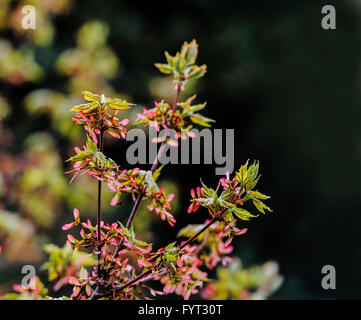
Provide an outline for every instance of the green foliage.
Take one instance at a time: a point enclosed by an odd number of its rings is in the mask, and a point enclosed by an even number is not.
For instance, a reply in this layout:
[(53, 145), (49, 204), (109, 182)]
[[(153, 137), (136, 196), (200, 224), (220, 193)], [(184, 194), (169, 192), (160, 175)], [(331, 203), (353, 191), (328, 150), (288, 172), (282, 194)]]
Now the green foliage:
[(226, 221), (230, 222), (233, 220), (233, 216), (242, 220), (247, 220), (258, 216), (252, 214), (242, 207), (248, 200), (252, 200), (255, 207), (261, 213), (265, 214), (265, 210), (272, 212), (270, 208), (260, 201), (260, 199), (265, 200), (271, 197), (264, 195), (258, 191), (252, 191), (261, 177), (258, 175), (259, 163), (254, 161), (254, 164), (248, 167), (248, 162), (240, 168), (238, 172), (236, 172), (234, 180), (222, 179), (220, 183), (223, 187), (223, 190), (219, 196), (218, 187), (216, 190), (208, 187), (201, 181), (202, 187), (202, 195), (199, 197), (194, 197), (192, 206), (194, 206), (194, 202), (208, 209), (214, 216), (221, 215), (226, 215)]
[(195, 99), (196, 95), (193, 95), (193, 96), (189, 98), (184, 102), (182, 102), (178, 103), (178, 105), (182, 110), (182, 118), (185, 119), (189, 117), (194, 124), (196, 124), (200, 125), (204, 127), (211, 127), (210, 122), (215, 122), (215, 120), (211, 119), (200, 114), (199, 111), (203, 109), (206, 105), (206, 103), (194, 105), (191, 105), (192, 101)]
[(53, 244), (48, 244), (44, 246), (44, 250), (49, 254), (49, 260), (42, 265), (42, 269), (48, 271), (48, 281), (60, 280), (61, 278), (68, 277), (72, 275), (83, 267), (92, 266), (95, 262), (95, 258), (91, 255), (87, 253), (80, 252), (76, 250), (67, 245), (61, 248)]
[(195, 65), (196, 59), (198, 55), (198, 45), (195, 39), (190, 42), (184, 42), (180, 52), (177, 52), (175, 56), (171, 56), (168, 52), (165, 52), (167, 63), (162, 64), (157, 62), (155, 65), (162, 73), (168, 74), (172, 74), (175, 80), (176, 87), (179, 85), (183, 87), (185, 83), (189, 80), (193, 78), (197, 79), (203, 77), (207, 69), (206, 65), (199, 66)]
[(130, 109), (133, 104), (129, 103), (122, 99), (114, 99), (108, 98), (103, 95), (99, 95), (88, 91), (84, 91), (83, 94), (85, 100), (90, 101), (90, 103), (82, 104), (74, 107), (69, 110), (69, 112), (76, 112), (80, 111), (84, 113), (89, 113), (94, 110), (98, 108), (102, 110), (107, 107), (113, 110), (125, 110)]
[(119, 224), (122, 229), (122, 230), (124, 234), (128, 239), (129, 241), (134, 243), (139, 246), (148, 246), (152, 245), (151, 243), (147, 243), (147, 242), (136, 239), (136, 235), (135, 234), (133, 225), (128, 229), (125, 227), (124, 227), (122, 223), (118, 221)]
[[(255, 216), (239, 206), (251, 198), (258, 211), (271, 210), (260, 201), (269, 198), (253, 189), (258, 180), (258, 163), (248, 167), (248, 163), (239, 170), (239, 180), (221, 179), (216, 190), (203, 185), (198, 198), (192, 196), (192, 206), (204, 206), (212, 216), (212, 220), (205, 222), (199, 232), (181, 244), (174, 242), (154, 252), (151, 244), (137, 238), (132, 223), (139, 202), (144, 198), (151, 202), (147, 207), (149, 211), (153, 211), (172, 226), (176, 221), (170, 211), (174, 194), (167, 195), (164, 187), (158, 187), (156, 181), (160, 174), (160, 168), (156, 170), (122, 169), (112, 160), (103, 154), (103, 135), (106, 131), (114, 137), (126, 139), (128, 119), (117, 118), (118, 113), (129, 109), (133, 105), (125, 100), (108, 98), (103, 94), (96, 94), (82, 89), (85, 103), (77, 103), (70, 111), (76, 114), (71, 119), (77, 124), (81, 124), (88, 133), (86, 143), (82, 150), (76, 146), (76, 155), (70, 158), (75, 174), (85, 173), (98, 180), (97, 224), (93, 226), (91, 221), (81, 222), (78, 209), (73, 209), (74, 221), (63, 226), (63, 230), (81, 226), (79, 241), (72, 233), (67, 235), (67, 244), (62, 248), (49, 244), (44, 247), (50, 258), (41, 268), (48, 271), (48, 283), (47, 289), (37, 277), (35, 288), (26, 289), (14, 285), (14, 290), (20, 293), (7, 298), (51, 299), (49, 292), (56, 292), (65, 285), (73, 285), (71, 298), (84, 299), (102, 298), (133, 299), (146, 296), (135, 287), (142, 277), (148, 275), (164, 284), (163, 293), (150, 289), (150, 294), (176, 293), (188, 299), (190, 295), (198, 293), (208, 278), (202, 266), (212, 269), (220, 262), (224, 265), (231, 259), (227, 256), (232, 250), (230, 244), (234, 236), (244, 234), (247, 230), (235, 228), (236, 217), (245, 220)], [(210, 127), (213, 120), (200, 114), (207, 103), (192, 105), (195, 95), (179, 103), (180, 94), (188, 80), (201, 78), (206, 73), (206, 65), (197, 66), (198, 44), (194, 41), (184, 43), (180, 51), (173, 57), (166, 51), (167, 64), (155, 64), (161, 72), (173, 75), (176, 86), (176, 97), (172, 106), (164, 101), (156, 102), (154, 109), (144, 109), (144, 114), (138, 114), (141, 123), (155, 126), (158, 131), (160, 126), (178, 130), (175, 139), (192, 137), (190, 130), (193, 124)], [(78, 32), (77, 48), (62, 53), (57, 62), (57, 70), (70, 77), (71, 93), (81, 88), (87, 76), (94, 81), (89, 89), (102, 88), (96, 92), (106, 92), (107, 88), (103, 80), (112, 78), (116, 73), (117, 59), (106, 45), (106, 38), (110, 30), (102, 22), (94, 21), (84, 25)], [(110, 204), (117, 205), (124, 194), (131, 195), (135, 202), (134, 210), (129, 218), (130, 228), (125, 228), (120, 222), (109, 224), (101, 220), (101, 187), (106, 184), (115, 195)], [(26, 99), (27, 109), (32, 110), (49, 109), (53, 98), (59, 100), (55, 105), (62, 106), (68, 101), (63, 95), (52, 90), (41, 89)], [(29, 171), (25, 184), (36, 188), (42, 186), (42, 181)], [(136, 256), (138, 267), (143, 268), (143, 273), (137, 276), (139, 270), (133, 263), (132, 256)], [(57, 116), (62, 112), (52, 110), (55, 121), (62, 118)], [(191, 229), (179, 233), (183, 236), (195, 231)], [(199, 246), (192, 243), (198, 237)], [(80, 252), (78, 248), (84, 248), (88, 252)], [(224, 191), (218, 192), (221, 184)]]

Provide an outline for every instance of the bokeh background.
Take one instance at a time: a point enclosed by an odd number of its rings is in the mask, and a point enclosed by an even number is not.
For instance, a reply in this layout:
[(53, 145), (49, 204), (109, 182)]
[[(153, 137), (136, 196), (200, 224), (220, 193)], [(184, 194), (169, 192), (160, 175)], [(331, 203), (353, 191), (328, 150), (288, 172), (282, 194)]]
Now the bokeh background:
[[(21, 267), (26, 263), (40, 266), (46, 258), (42, 245), (51, 241), (62, 247), (66, 239), (60, 226), (72, 220), (72, 207), (78, 207), (83, 218), (95, 219), (96, 183), (85, 176), (70, 185), (64, 173), (68, 167), (64, 161), (72, 155), (72, 147), (84, 143), (84, 133), (72, 122), (67, 110), (81, 101), (81, 91), (87, 90), (128, 99), (138, 104), (137, 108), (152, 107), (154, 100), (171, 100), (174, 93), (170, 82), (155, 69), (153, 62), (164, 62), (164, 50), (174, 54), (185, 40), (197, 39), (200, 47), (198, 62), (208, 64), (208, 71), (205, 77), (187, 87), (187, 92), (197, 92), (199, 102), (208, 101), (205, 115), (217, 120), (214, 128), (235, 128), (235, 167), (250, 159), (260, 160), (262, 177), (259, 189), (272, 197), (269, 204), (275, 212), (243, 224), (250, 229), (236, 244), (235, 253), (246, 267), (272, 260), (277, 262), (284, 280), (281, 286), (270, 298), (277, 299), (361, 299), (361, 95), (361, 0), (327, 1), (237, 1), (195, 0), (170, 3), (157, 2), (76, 0), (22, 1), (0, 0), (0, 241), (4, 246), (0, 261), (0, 293), (9, 292), (12, 284), (21, 281)], [(164, 168), (160, 184), (177, 193), (174, 206), (177, 222), (176, 230), (189, 223), (203, 222), (206, 214), (186, 215), (190, 189), (199, 185), (199, 177), (210, 186), (217, 183), (213, 165), (169, 165)], [(174, 238), (167, 224), (142, 209), (134, 229), (161, 246)], [(26, 31), (21, 28), (21, 6), (30, 3), (37, 8), (37, 31)], [(104, 195), (105, 221), (126, 220), (131, 202), (114, 209), (109, 206), (111, 193)], [(337, 30), (322, 30), (321, 25), (321, 7), (326, 4), (335, 5), (337, 13)], [(105, 143), (106, 153), (125, 166), (126, 143), (107, 139)], [(321, 285), (321, 267), (328, 264), (336, 266), (336, 290), (322, 290)], [(133, 120), (139, 109), (127, 113)]]

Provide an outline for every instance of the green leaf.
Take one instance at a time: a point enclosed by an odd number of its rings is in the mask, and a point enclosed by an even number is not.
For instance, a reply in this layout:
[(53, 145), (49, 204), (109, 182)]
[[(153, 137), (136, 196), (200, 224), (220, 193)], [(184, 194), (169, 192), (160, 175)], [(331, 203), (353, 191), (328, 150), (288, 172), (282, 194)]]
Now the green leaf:
[(229, 208), (233, 205), (227, 201), (233, 197), (233, 194), (235, 193), (228, 189), (227, 189), (222, 192), (220, 197), (218, 199), (219, 203), (222, 207)]
[(207, 187), (200, 178), (201, 185), (202, 183), (203, 190), (203, 194), (208, 197), (212, 197), (217, 196), (217, 195), (216, 191), (212, 189)]
[(200, 179), (203, 189), (203, 195), (205, 196), (200, 198), (194, 199), (198, 202), (204, 206), (210, 206), (214, 203), (218, 204), (218, 196), (216, 191), (210, 188), (208, 188)]
[(165, 254), (166, 258), (169, 262), (173, 262), (177, 260), (177, 253), (174, 251), (167, 251)]
[(89, 91), (83, 91), (83, 98), (88, 101), (96, 101), (100, 102), (101, 100), (101, 96), (97, 94), (95, 94)]
[(132, 224), (129, 230), (130, 232), (130, 240), (134, 240), (135, 238), (134, 226)]
[(110, 168), (111, 167), (115, 167), (117, 166), (114, 160), (110, 158), (108, 158), (106, 164), (106, 166)]
[(124, 228), (124, 232), (131, 241), (138, 245), (143, 246), (148, 246), (152, 244), (136, 239), (136, 235), (135, 234), (133, 225), (128, 229), (121, 225), (122, 228)]
[(158, 177), (159, 178), (161, 171), (164, 166), (165, 165), (162, 165), (153, 172), (153, 180), (156, 181), (157, 181)]
[[(191, 108), (193, 112), (197, 112), (201, 110), (205, 107), (207, 103), (206, 102), (202, 104), (199, 104), (191, 106)], [(215, 122), (214, 120), (211, 121)]]
[(97, 145), (94, 142), (87, 134), (87, 138), (86, 147), (90, 153), (91, 152), (94, 153), (98, 151)]
[(208, 197), (206, 198), (200, 198), (194, 199), (198, 202), (204, 206), (211, 206), (215, 201), (216, 200), (212, 197)]
[(261, 174), (255, 179), (253, 180), (255, 181), (249, 182), (249, 184), (247, 186), (248, 190), (252, 190), (257, 184), (261, 176)]
[(234, 220), (233, 216), (232, 212), (233, 214), (233, 208), (231, 208), (227, 210), (226, 213), (226, 222), (229, 223), (233, 220)]
[(91, 287), (89, 283), (86, 284), (86, 288), (85, 291), (86, 289), (86, 293), (89, 297), (90, 296), (92, 291)]
[(177, 270), (177, 269), (172, 261), (171, 263), (170, 261), (170, 265), (173, 269), (175, 273)]
[(93, 154), (92, 161), (93, 161), (98, 165), (102, 165), (100, 166), (105, 167), (107, 162), (107, 160), (104, 154), (99, 151), (98, 151)]
[(132, 235), (131, 237), (131, 233), (130, 230), (123, 225), (119, 220), (118, 223), (123, 231), (126, 237), (131, 239)]
[(159, 71), (165, 74), (169, 74), (172, 73), (172, 67), (168, 64), (155, 63), (154, 65), (159, 69)]
[(233, 212), (239, 219), (248, 221), (250, 218), (257, 217), (257, 215), (252, 215), (251, 213), (244, 209), (235, 207), (233, 210)]
[(173, 70), (175, 70), (175, 64), (174, 57), (172, 57), (166, 50), (165, 55), (165, 56), (167, 60), (168, 64), (171, 68)]
[(190, 114), (190, 118), (193, 123), (206, 127), (210, 127), (212, 126), (208, 123), (210, 122), (215, 122), (215, 120), (211, 119), (201, 115), (202, 114), (192, 114), (191, 116)]
[(176, 241), (169, 244), (165, 247), (165, 250), (169, 250), (173, 249), (177, 242)]
[(119, 99), (114, 99), (106, 98), (106, 101), (109, 107), (114, 110), (127, 110), (131, 108), (134, 104), (129, 103), (125, 100)]
[(201, 65), (203, 66), (192, 66), (188, 68), (187, 67), (186, 74), (188, 75), (188, 79), (189, 79), (193, 78), (198, 79), (202, 77), (203, 77), (207, 70), (207, 66), (205, 65)]
[(92, 102), (90, 103), (82, 104), (75, 106), (68, 111), (71, 112), (77, 112), (82, 111), (84, 113), (88, 113), (97, 108), (98, 104), (97, 102)]
[(152, 243), (148, 243), (137, 239), (134, 239), (133, 242), (138, 245), (143, 246), (148, 246), (152, 245)]
[(196, 97), (196, 95), (194, 95), (190, 97), (184, 102), (179, 102), (177, 105), (183, 109), (190, 111), (192, 111), (191, 103)]
[(175, 68), (178, 73), (178, 74), (182, 74), (184, 70), (186, 62), (185, 64), (185, 62), (184, 58), (178, 53), (177, 52), (175, 59)]
[(79, 277), (82, 279), (86, 279), (88, 276), (88, 274), (87, 270), (83, 267), (82, 266), (79, 272)]
[(273, 210), (271, 209), (262, 202), (259, 200), (255, 198), (252, 199), (253, 203), (257, 209), (259, 211), (264, 214), (265, 214), (265, 211), (263, 210), (269, 210), (267, 211), (273, 212)]
[(196, 41), (197, 40), (192, 40), (190, 43), (186, 42), (185, 41), (181, 49), (181, 55), (184, 57), (187, 64), (187, 65), (191, 65), (195, 63), (198, 53), (198, 45)]
[(80, 161), (91, 155), (91, 153), (87, 151), (81, 150), (79, 150), (77, 155), (76, 155), (72, 157), (65, 161), (67, 161), (67, 162), (71, 161), (74, 162)]
[(240, 182), (242, 189), (248, 181), (249, 177), (248, 176), (248, 164), (249, 160), (247, 160), (246, 164), (240, 167), (239, 171), (236, 174), (236, 179), (239, 183)]
[(257, 177), (259, 169), (259, 163), (258, 161), (254, 161), (254, 162), (250, 167), (248, 170), (248, 174), (250, 175), (250, 180), (253, 181)]
[(263, 194), (258, 191), (251, 191), (250, 194), (254, 197), (258, 199), (265, 200), (270, 198), (270, 197)]

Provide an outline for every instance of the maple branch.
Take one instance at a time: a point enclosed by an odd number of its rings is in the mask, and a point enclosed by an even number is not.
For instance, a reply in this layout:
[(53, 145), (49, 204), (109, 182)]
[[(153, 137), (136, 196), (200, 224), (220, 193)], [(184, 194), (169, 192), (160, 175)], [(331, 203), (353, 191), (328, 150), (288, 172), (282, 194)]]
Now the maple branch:
[[(129, 217), (126, 226), (126, 228), (130, 228), (132, 224), (138, 209), (146, 191), (145, 189), (144, 192), (139, 194), (138, 195)], [(155, 159), (151, 168), (151, 172), (153, 173), (158, 167), (160, 160), (162, 154), (164, 149), (164, 145), (166, 144), (167, 140), (164, 140), (161, 144), (161, 145)], [(172, 112), (172, 118), (174, 114), (178, 103), (181, 89), (181, 85), (178, 85), (176, 95), (173, 103)], [(118, 254), (121, 249), (123, 241), (120, 241), (113, 255), (114, 259)]]
[(178, 249), (178, 251), (182, 250), (183, 248), (193, 241), (201, 234), (206, 230), (214, 223), (218, 220), (219, 220), (218, 216), (214, 216), (211, 221), (207, 223), (203, 228), (190, 238), (181, 245)]
[[(153, 269), (147, 269), (149, 270), (145, 271), (135, 278), (124, 284), (120, 286), (118, 286), (114, 287), (115, 291), (121, 291), (133, 285), (147, 276), (146, 280), (150, 280), (153, 276), (152, 274), (151, 276), (152, 270)], [(181, 245), (178, 249), (178, 251), (180, 251), (186, 246), (193, 241), (201, 234), (206, 230), (214, 223), (219, 220), (218, 216), (214, 216), (211, 221), (206, 224), (203, 228), (190, 238)], [(105, 297), (110, 295), (114, 292), (112, 291), (109, 291), (97, 294), (93, 294), (92, 298), (91, 300), (100, 298)], [(160, 273), (164, 273), (164, 269), (160, 271)]]
[[(102, 186), (102, 182), (98, 180), (98, 184), (97, 203), (97, 241), (99, 247), (101, 243), (101, 204)], [(104, 131), (100, 129), (99, 148), (100, 152), (103, 152), (104, 138)], [(101, 253), (99, 251), (98, 258), (98, 264), (97, 268), (98, 272), (98, 279), (101, 269), (101, 267), (99, 262), (101, 257)]]

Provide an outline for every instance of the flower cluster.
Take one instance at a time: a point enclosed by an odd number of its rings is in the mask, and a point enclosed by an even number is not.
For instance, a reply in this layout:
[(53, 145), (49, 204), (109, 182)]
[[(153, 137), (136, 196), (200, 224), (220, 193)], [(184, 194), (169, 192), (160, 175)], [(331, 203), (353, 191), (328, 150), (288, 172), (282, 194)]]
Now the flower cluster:
[(203, 287), (203, 282), (208, 280), (207, 277), (207, 273), (201, 270), (200, 267), (202, 264), (201, 260), (194, 254), (197, 248), (196, 246), (187, 245), (181, 250), (172, 243), (165, 248), (165, 252), (162, 256), (162, 265), (166, 267), (167, 272), (163, 274), (158, 273), (153, 279), (159, 279), (164, 286), (163, 292), (167, 294), (172, 293), (183, 296), (185, 300), (188, 300), (191, 294), (196, 294), (199, 292), (199, 288)]
[(176, 221), (173, 216), (168, 210), (171, 210), (170, 202), (174, 199), (175, 195), (171, 194), (167, 195), (163, 186), (159, 188), (156, 182), (157, 176), (159, 175), (160, 169), (155, 172), (141, 170), (138, 168), (130, 170), (123, 170), (119, 172), (113, 172), (113, 176), (107, 180), (108, 185), (111, 190), (116, 193), (112, 200), (111, 205), (115, 205), (119, 202), (123, 195), (127, 193), (132, 195), (134, 201), (136, 201), (135, 194), (143, 194), (145, 199), (148, 199), (151, 203), (146, 207), (150, 211), (155, 211), (156, 214), (160, 216), (162, 220), (166, 220), (172, 227)]
[(194, 39), (191, 43), (185, 42), (179, 52), (173, 57), (167, 52), (165, 54), (167, 60), (167, 64), (154, 64), (162, 73), (168, 74), (172, 74), (176, 85), (177, 95), (176, 100), (172, 106), (163, 101), (154, 103), (156, 107), (149, 109), (143, 109), (143, 113), (137, 113), (137, 124), (143, 124), (154, 127), (159, 132), (160, 128), (176, 130), (173, 137), (165, 136), (154, 138), (153, 142), (159, 143), (166, 141), (169, 145), (178, 146), (177, 140), (180, 138), (184, 140), (195, 136), (191, 130), (194, 124), (200, 125), (206, 127), (211, 127), (210, 123), (215, 121), (200, 114), (199, 111), (205, 107), (206, 103), (191, 105), (196, 96), (194, 95), (190, 97), (184, 102), (178, 102), (180, 91), (184, 89), (184, 86), (189, 79), (202, 77), (206, 71), (206, 65), (198, 66), (195, 63), (198, 53), (198, 45)]
[(125, 169), (121, 170), (112, 159), (106, 157), (97, 147), (93, 140), (88, 137), (87, 143), (82, 150), (77, 147), (75, 149), (77, 154), (69, 159), (68, 161), (74, 162), (74, 168), (66, 173), (74, 173), (72, 180), (79, 174), (86, 173), (92, 176), (97, 180), (105, 182), (109, 188), (115, 195), (111, 201), (111, 205), (117, 205), (121, 199), (126, 194), (130, 194), (135, 202), (137, 200), (134, 195), (144, 193), (146, 199), (152, 201), (147, 207), (149, 211), (154, 211), (160, 216), (162, 220), (167, 220), (172, 227), (176, 221), (173, 216), (169, 211), (171, 208), (170, 203), (174, 198), (174, 194), (166, 195), (165, 188), (159, 188), (155, 181), (160, 173), (160, 169), (154, 172), (141, 170), (139, 168), (135, 168), (128, 170)]
[[(175, 112), (171, 106), (163, 101), (159, 102), (155, 102), (155, 107), (151, 109), (143, 109), (143, 113), (137, 113), (137, 124), (143, 124), (154, 127), (159, 133), (160, 128), (167, 129), (171, 129), (175, 130), (174, 136), (167, 141), (169, 145), (178, 146), (177, 140), (180, 138), (184, 140), (188, 138), (192, 138), (196, 136), (191, 130), (193, 127), (192, 123), (207, 127), (211, 127), (210, 122), (215, 122), (214, 120), (201, 115), (198, 111), (202, 110), (206, 105), (206, 103), (194, 105), (190, 105), (196, 96), (194, 95), (185, 101), (177, 104), (178, 108)], [(162, 142), (169, 137), (161, 136), (153, 139), (152, 142)]]
[[(222, 222), (216, 221), (202, 234), (197, 237), (197, 243), (199, 244), (195, 245), (197, 254), (198, 254), (199, 258), (205, 265), (209, 269), (213, 269), (219, 262), (224, 266), (231, 261), (231, 258), (226, 255), (230, 254), (233, 250), (233, 246), (230, 245), (232, 239), (228, 237), (228, 240), (224, 241), (225, 238), (229, 236), (229, 231)], [(190, 238), (211, 221), (207, 219), (204, 224), (193, 225), (189, 225), (181, 229), (178, 234), (179, 237), (186, 237)], [(239, 230), (238, 235), (245, 234), (248, 228), (244, 228)]]
[(171, 194), (167, 196), (163, 187), (162, 187), (157, 191), (149, 194), (147, 193), (148, 196), (151, 201), (151, 205), (147, 205), (147, 209), (150, 211), (154, 211), (160, 216), (162, 220), (167, 220), (170, 225), (173, 226), (176, 221), (173, 216), (168, 210), (170, 210), (171, 209), (170, 202), (174, 199), (175, 195)]
[[(114, 298), (126, 297), (127, 298), (135, 297), (135, 292), (131, 288), (124, 292), (118, 292), (117, 289), (135, 277), (135, 268), (130, 263), (131, 256), (136, 256), (138, 266), (147, 270), (153, 270), (153, 280), (159, 280), (164, 286), (163, 293), (175, 293), (182, 295), (187, 300), (191, 294), (198, 293), (200, 288), (207, 279), (207, 273), (199, 269), (203, 262), (194, 254), (197, 248), (196, 246), (187, 245), (181, 248), (174, 242), (164, 248), (161, 248), (152, 253), (152, 244), (136, 239), (133, 229), (127, 229), (120, 223), (115, 222), (110, 225), (101, 223), (102, 240), (101, 244), (97, 243), (97, 228), (92, 225), (90, 221), (84, 222), (80, 221), (78, 210), (74, 210), (74, 221), (63, 226), (63, 230), (68, 230), (73, 227), (80, 226), (80, 241), (73, 236), (68, 235), (68, 246), (72, 246), (74, 249), (94, 247), (95, 253), (100, 252), (102, 269), (108, 275), (108, 279), (103, 281), (103, 287), (118, 294)], [(91, 273), (83, 268), (76, 274), (70, 277), (67, 282), (74, 285), (72, 298), (84, 299), (91, 296), (92, 292), (91, 286), (94, 285), (98, 270), (94, 267)], [(152, 289), (144, 285), (144, 287), (150, 290), (151, 295), (162, 294), (161, 292)], [(118, 251), (118, 255), (114, 255), (114, 248), (122, 244), (122, 249)], [(128, 255), (131, 251), (132, 255)]]
[[(101, 279), (103, 288), (108, 289), (115, 289), (115, 287), (123, 284), (135, 277), (135, 269), (130, 260), (135, 256), (140, 268), (145, 264), (141, 262), (146, 260), (152, 249), (152, 245), (143, 241), (136, 239), (135, 234), (133, 229), (128, 229), (119, 222), (115, 222), (111, 224), (105, 224), (102, 220), (100, 224), (101, 230), (101, 243), (98, 243), (97, 227), (92, 225), (91, 221), (81, 222), (77, 210), (76, 211), (74, 222), (63, 225), (63, 229), (67, 230), (73, 227), (80, 226), (80, 240), (69, 234), (67, 244), (77, 250), (80, 248), (88, 249), (93, 248), (94, 253), (100, 256), (98, 263), (102, 264), (101, 272), (108, 277)], [(68, 282), (74, 285), (72, 297), (82, 299), (90, 297), (93, 292), (92, 287), (99, 278), (98, 269), (94, 266), (92, 271), (82, 270), (71, 278)], [(117, 255), (114, 255), (114, 249), (121, 245), (121, 250), (119, 250)], [(126, 298), (130, 299), (130, 295), (135, 296), (128, 291)]]
[(119, 111), (129, 109), (133, 104), (121, 99), (114, 99), (108, 98), (103, 95), (99, 95), (87, 91), (83, 92), (84, 99), (88, 101), (88, 103), (78, 105), (73, 107), (69, 112), (75, 112), (75, 115), (72, 120), (77, 124), (83, 125), (85, 129), (96, 144), (98, 141), (97, 136), (103, 131), (109, 132), (113, 137), (120, 138), (120, 137), (125, 138), (127, 131), (125, 127), (130, 121), (127, 119), (120, 120), (117, 116)]
[(197, 246), (186, 245), (182, 248), (174, 242), (163, 248), (161, 248), (155, 252), (150, 254), (149, 258), (143, 261), (146, 270), (152, 270), (152, 276), (153, 280), (159, 280), (164, 286), (162, 291), (158, 291), (150, 290), (151, 295), (175, 293), (182, 296), (187, 300), (191, 294), (195, 294), (199, 292), (199, 288), (203, 287), (203, 282), (207, 280), (207, 273), (200, 269), (202, 262), (195, 254)]
[(71, 183), (75, 177), (80, 174), (87, 173), (95, 178), (100, 181), (104, 181), (104, 176), (106, 173), (111, 174), (112, 170), (117, 167), (114, 161), (110, 158), (106, 158), (104, 154), (98, 149), (96, 144), (88, 135), (86, 144), (82, 150), (78, 147), (74, 148), (76, 155), (66, 160), (74, 163), (72, 170), (65, 172), (68, 173), (74, 173)]
[(255, 161), (252, 165), (249, 166), (248, 161), (236, 173), (233, 179), (230, 179), (229, 174), (224, 178), (220, 179), (216, 190), (209, 188), (202, 182), (202, 188), (198, 187), (195, 192), (192, 188), (191, 193), (192, 198), (191, 203), (188, 209), (188, 213), (197, 211), (200, 206), (204, 206), (213, 218), (215, 216), (226, 222), (231, 223), (234, 219), (249, 220), (249, 218), (257, 217), (242, 207), (249, 200), (251, 200), (258, 211), (264, 214), (265, 210), (272, 212), (272, 210), (260, 200), (265, 200), (271, 198), (257, 191), (253, 190), (259, 181), (260, 175), (258, 175), (259, 163)]
[[(231, 259), (225, 255), (231, 253), (234, 248), (230, 245), (234, 237), (243, 234), (248, 230), (245, 228), (238, 228), (235, 223), (239, 220), (248, 220), (257, 216), (244, 209), (243, 205), (250, 199), (258, 211), (264, 214), (266, 210), (273, 211), (261, 201), (270, 198), (260, 192), (253, 190), (259, 180), (260, 176), (258, 175), (259, 163), (255, 162), (249, 166), (248, 161), (236, 173), (232, 180), (227, 172), (227, 177), (220, 179), (216, 190), (208, 187), (202, 182), (202, 186), (191, 190), (191, 203), (188, 209), (188, 213), (195, 212), (201, 207), (206, 208), (212, 218), (217, 220), (201, 235), (196, 239), (200, 242), (198, 252), (206, 248), (208, 253), (202, 253), (200, 256), (208, 268), (213, 268), (220, 262), (225, 266)], [(195, 234), (211, 221), (207, 220), (203, 225), (190, 225), (180, 230), (178, 235), (190, 237)], [(227, 241), (222, 240), (227, 238)]]

